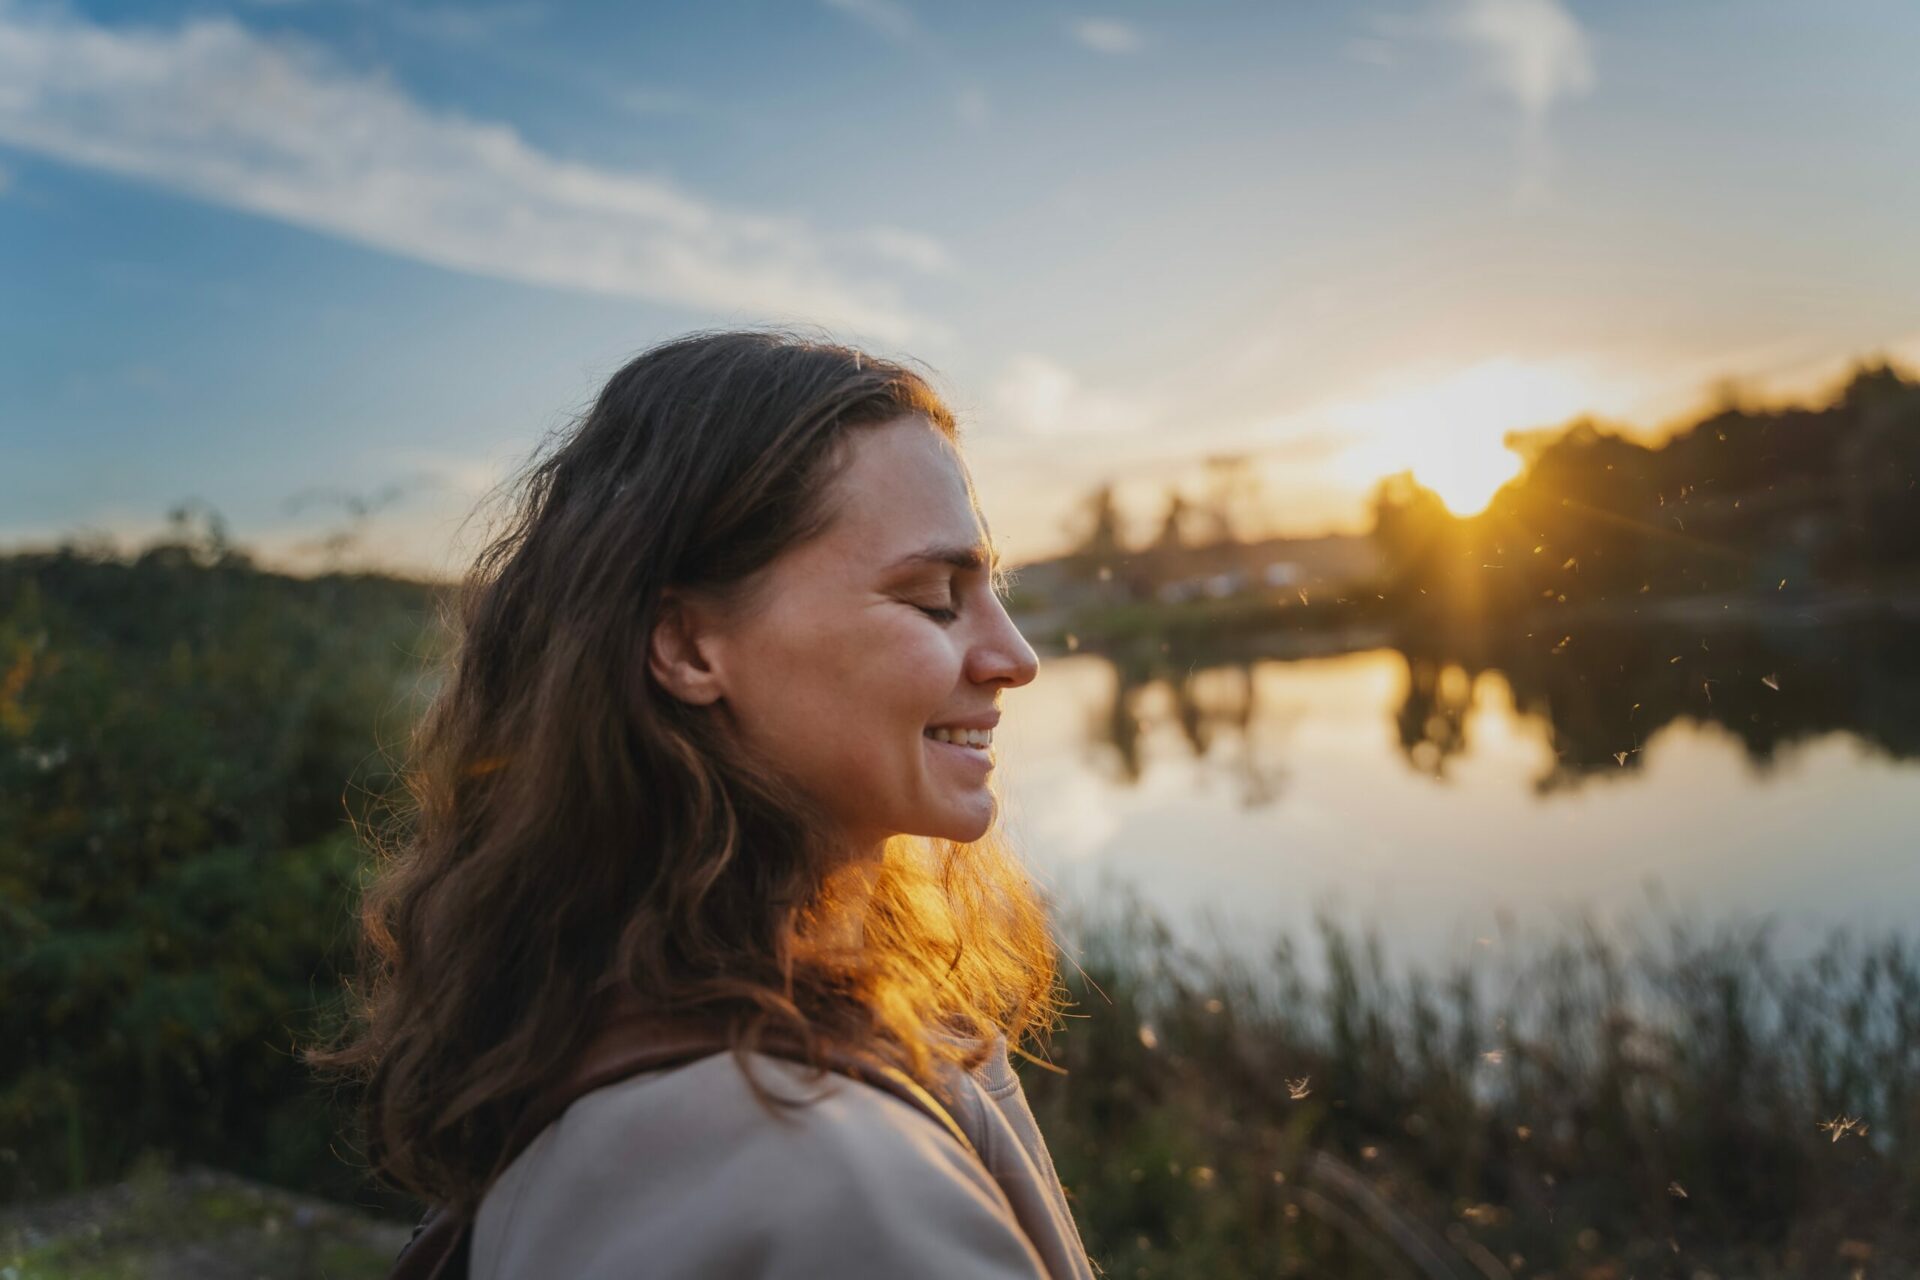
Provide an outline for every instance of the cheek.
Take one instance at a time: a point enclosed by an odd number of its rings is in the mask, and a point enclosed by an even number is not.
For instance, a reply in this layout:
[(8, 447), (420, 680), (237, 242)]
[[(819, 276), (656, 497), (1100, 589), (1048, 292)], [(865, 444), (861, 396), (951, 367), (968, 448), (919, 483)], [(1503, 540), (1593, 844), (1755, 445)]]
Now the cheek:
[(751, 665), (734, 710), (739, 729), (768, 762), (821, 801), (851, 828), (923, 831), (927, 822), (926, 805), (940, 803), (950, 781), (930, 759), (921, 737), (926, 724), (954, 709), (965, 653), (946, 632), (909, 610), (884, 607), (847, 613), (768, 621), (752, 638)]
[(902, 719), (902, 725), (917, 735), (929, 720), (950, 709), (960, 670), (959, 656), (940, 632), (930, 625), (914, 625), (910, 618), (907, 625), (895, 627), (876, 650), (872, 667), (860, 680), (876, 703)]
[(736, 710), (750, 736), (805, 775), (824, 769), (855, 767), (861, 773), (898, 764), (902, 742), (917, 737), (928, 721), (949, 707), (960, 670), (960, 657), (938, 631), (911, 618), (870, 617), (852, 626), (796, 625), (775, 629), (766, 635), (748, 687)]
[(890, 625), (866, 628), (842, 641), (853, 651), (821, 656), (831, 673), (827, 682), (836, 690), (831, 730), (820, 759), (807, 764), (828, 773), (822, 785), (845, 789), (844, 802), (879, 820), (904, 820), (896, 806), (916, 802), (927, 783), (921, 733), (929, 722), (951, 709), (960, 665), (952, 645), (935, 629), (908, 617)]

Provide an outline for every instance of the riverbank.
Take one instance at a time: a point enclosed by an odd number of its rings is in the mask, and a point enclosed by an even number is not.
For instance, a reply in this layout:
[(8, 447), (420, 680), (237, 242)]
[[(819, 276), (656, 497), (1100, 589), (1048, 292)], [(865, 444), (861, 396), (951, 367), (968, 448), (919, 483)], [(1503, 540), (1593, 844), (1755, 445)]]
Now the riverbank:
[(1172, 603), (1148, 601), (1014, 615), (1016, 623), (1040, 651), (1058, 655), (1083, 652), (1118, 657), (1145, 651), (1214, 650), (1281, 660), (1332, 656), (1411, 641), (1421, 648), (1447, 636), (1462, 644), (1550, 631), (1557, 636), (1575, 627), (1747, 627), (1792, 630), (1865, 624), (1920, 622), (1920, 584), (1906, 577), (1887, 581), (1678, 596), (1648, 596), (1543, 604), (1492, 620), (1447, 609), (1431, 599), (1398, 600), (1363, 585), (1323, 599), (1279, 592)]

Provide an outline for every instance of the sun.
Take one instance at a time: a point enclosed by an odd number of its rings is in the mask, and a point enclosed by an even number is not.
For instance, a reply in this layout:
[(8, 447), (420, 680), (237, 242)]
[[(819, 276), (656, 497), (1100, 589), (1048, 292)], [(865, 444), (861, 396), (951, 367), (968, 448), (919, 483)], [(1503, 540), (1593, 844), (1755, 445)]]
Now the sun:
[(1463, 441), (1460, 446), (1413, 463), (1410, 469), (1414, 477), (1421, 485), (1435, 493), (1450, 512), (1457, 517), (1469, 517), (1484, 511), (1501, 486), (1521, 472), (1522, 460), (1498, 442)]
[(1355, 439), (1336, 464), (1344, 479), (1365, 488), (1385, 476), (1409, 470), (1420, 483), (1434, 492), (1455, 516), (1481, 513), (1501, 486), (1520, 473), (1523, 460), (1503, 443), (1510, 431), (1556, 425), (1615, 402), (1619, 391), (1576, 366), (1499, 357), (1445, 372), (1413, 371), (1387, 380), (1370, 395), (1330, 405), (1325, 415)]

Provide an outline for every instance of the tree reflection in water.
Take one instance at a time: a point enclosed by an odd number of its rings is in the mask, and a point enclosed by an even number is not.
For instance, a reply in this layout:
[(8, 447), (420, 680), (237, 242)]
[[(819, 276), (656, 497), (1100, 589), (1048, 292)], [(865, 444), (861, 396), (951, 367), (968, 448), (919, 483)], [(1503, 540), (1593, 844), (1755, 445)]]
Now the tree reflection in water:
[[(1532, 782), (1540, 795), (1564, 791), (1595, 775), (1639, 771), (1643, 745), (1669, 724), (1717, 725), (1739, 741), (1748, 760), (1761, 772), (1775, 764), (1783, 748), (1832, 733), (1844, 733), (1895, 761), (1920, 757), (1920, 616), (1885, 607), (1844, 623), (1803, 614), (1785, 621), (1710, 619), (1634, 623), (1600, 622), (1514, 633), (1400, 635), (1392, 642), (1405, 664), (1404, 693), (1392, 716), (1398, 748), (1410, 766), (1439, 780), (1473, 749), (1470, 721), (1482, 675), (1493, 673), (1509, 685), (1516, 715), (1544, 726), (1554, 757), (1550, 769)], [(1141, 780), (1147, 699), (1161, 686), (1171, 700), (1171, 722), (1194, 757), (1233, 776), (1245, 808), (1263, 806), (1278, 797), (1286, 773), (1268, 729), (1284, 712), (1260, 705), (1256, 666), (1305, 656), (1273, 645), (1228, 643), (1148, 646), (1101, 656), (1115, 671), (1114, 696), (1093, 720), (1094, 739), (1108, 749), (1124, 784)]]
[[(1117, 764), (1118, 780), (1129, 785), (1140, 781), (1145, 767), (1142, 738), (1147, 718), (1142, 705), (1156, 688), (1163, 687), (1172, 699), (1171, 720), (1192, 755), (1231, 774), (1244, 807), (1257, 808), (1272, 802), (1281, 793), (1285, 768), (1269, 754), (1260, 726), (1270, 727), (1282, 718), (1274, 709), (1261, 710), (1253, 670), (1257, 660), (1216, 657), (1204, 662), (1198, 655), (1176, 661), (1170, 645), (1158, 649), (1101, 656), (1115, 671), (1114, 695), (1094, 720), (1095, 742), (1111, 748), (1110, 758)], [(1238, 746), (1231, 753), (1220, 745), (1229, 740)]]

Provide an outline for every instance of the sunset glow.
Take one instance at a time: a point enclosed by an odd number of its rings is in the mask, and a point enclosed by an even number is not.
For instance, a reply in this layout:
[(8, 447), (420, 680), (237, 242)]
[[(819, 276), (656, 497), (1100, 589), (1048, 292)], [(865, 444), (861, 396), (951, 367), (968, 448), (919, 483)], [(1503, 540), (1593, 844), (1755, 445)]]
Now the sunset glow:
[[(198, 497), (270, 562), (318, 571), (351, 542), (355, 562), (441, 577), (469, 559), (467, 514), (627, 357), (679, 332), (737, 325), (792, 326), (923, 363), (964, 422), (979, 495), (1014, 563), (1068, 552), (1089, 496), (1116, 485), (1143, 539), (1156, 530), (1171, 487), (1204, 498), (1213, 457), (1247, 457), (1263, 483), (1240, 523), (1250, 537), (1365, 533), (1379, 480), (1409, 471), (1458, 514), (1478, 511), (1521, 466), (1504, 437), (1587, 416), (1653, 438), (1731, 386), (1797, 401), (1872, 353), (1920, 357), (1913, 310), (1920, 274), (1905, 156), (1920, 90), (1906, 67), (1920, 11), (1814, 24), (1784, 4), (1742, 21), (1741, 59), (1726, 61), (1723, 30), (1689, 6), (1438, 0), (1407, 6), (1220, 5), (1208, 19), (882, 0), (771, 6), (737, 32), (699, 6), (177, 4), (0, 4), (0, 267), (17, 327), (0, 346), (0, 421), (20, 425), (0, 453), (0, 539), (38, 546), (86, 529), (134, 544), (162, 534), (175, 504)], [(274, 449), (249, 447), (272, 421)]]
[(1411, 468), (1416, 479), (1436, 494), (1455, 516), (1472, 516), (1484, 510), (1500, 486), (1520, 471), (1520, 459), (1505, 449), (1496, 450), (1476, 441), (1476, 446), (1447, 451), (1444, 455), (1418, 462)]
[(1343, 478), (1359, 486), (1408, 469), (1458, 516), (1482, 511), (1501, 485), (1519, 473), (1522, 459), (1504, 443), (1508, 433), (1560, 425), (1584, 413), (1615, 411), (1631, 400), (1633, 388), (1570, 364), (1529, 362), (1501, 357), (1446, 372), (1410, 371), (1385, 381), (1373, 395), (1327, 407), (1325, 417), (1356, 440), (1336, 463)]

